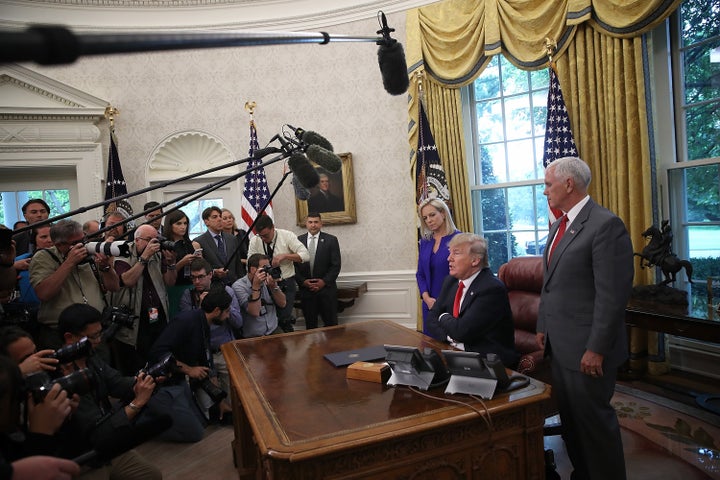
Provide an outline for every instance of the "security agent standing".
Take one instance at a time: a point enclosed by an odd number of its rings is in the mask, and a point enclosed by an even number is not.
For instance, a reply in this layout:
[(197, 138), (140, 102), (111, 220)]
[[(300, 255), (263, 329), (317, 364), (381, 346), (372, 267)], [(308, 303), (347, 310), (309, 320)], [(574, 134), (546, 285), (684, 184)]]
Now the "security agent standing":
[(263, 214), (257, 220), (255, 228), (257, 235), (251, 240), (248, 251), (248, 256), (255, 254), (265, 254), (270, 261), (271, 266), (280, 268), (282, 281), (280, 285), (284, 292), (286, 301), (283, 307), (278, 307), (278, 322), (283, 331), (288, 332), (293, 331), (292, 316), (297, 289), (297, 285), (294, 278), (295, 272), (294, 263), (301, 263), (309, 261), (309, 254), (307, 249), (292, 231), (275, 228), (273, 221), (268, 215)]
[(279, 333), (283, 332), (278, 326), (278, 319), (277, 310), (286, 306), (286, 296), (273, 277), (267, 270), (270, 266), (268, 257), (261, 254), (254, 254), (249, 257), (247, 262), (248, 274), (234, 283), (233, 288), (244, 315), (243, 334), (244, 338), (256, 337)]

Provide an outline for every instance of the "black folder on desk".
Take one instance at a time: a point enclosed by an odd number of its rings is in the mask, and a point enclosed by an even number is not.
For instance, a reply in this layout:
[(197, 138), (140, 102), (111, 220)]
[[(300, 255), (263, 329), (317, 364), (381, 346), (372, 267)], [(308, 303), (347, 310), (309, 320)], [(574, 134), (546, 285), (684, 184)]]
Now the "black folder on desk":
[(363, 348), (344, 351), (325, 354), (324, 357), (336, 367), (343, 367), (359, 361), (370, 361), (374, 360), (385, 359), (386, 355), (386, 351), (384, 345), (377, 345)]

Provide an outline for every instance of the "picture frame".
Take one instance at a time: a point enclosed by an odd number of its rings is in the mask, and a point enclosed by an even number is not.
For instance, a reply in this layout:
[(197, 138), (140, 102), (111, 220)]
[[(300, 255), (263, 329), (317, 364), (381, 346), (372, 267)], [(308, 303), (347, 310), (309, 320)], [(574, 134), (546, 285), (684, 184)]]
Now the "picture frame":
[(310, 197), (306, 200), (301, 200), (296, 197), (297, 226), (305, 226), (305, 220), (309, 211), (316, 211), (321, 214), (323, 225), (330, 225), (353, 224), (357, 223), (353, 173), (352, 154), (348, 152), (337, 154), (343, 164), (340, 171), (331, 173), (311, 161), (312, 165), (316, 168), (320, 177), (320, 184), (310, 190)]

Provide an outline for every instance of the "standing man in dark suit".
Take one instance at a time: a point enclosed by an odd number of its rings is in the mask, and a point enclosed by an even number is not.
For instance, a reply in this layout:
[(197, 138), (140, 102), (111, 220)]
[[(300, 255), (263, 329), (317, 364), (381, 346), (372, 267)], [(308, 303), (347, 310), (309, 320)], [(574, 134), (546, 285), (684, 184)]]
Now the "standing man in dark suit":
[[(213, 267), (213, 277), (219, 279), (226, 285), (230, 285), (239, 278), (239, 273), (241, 270), (241, 257), (239, 254), (233, 255), (238, 248), (238, 238), (223, 231), (222, 224), (222, 210), (216, 206), (212, 206), (205, 209), (202, 213), (203, 220), (208, 229), (205, 233), (195, 238), (193, 241), (199, 243), (203, 250), (202, 255)], [(232, 261), (226, 266), (232, 256)]]
[(336, 281), (341, 268), (341, 255), (338, 241), (335, 236), (321, 231), (322, 227), (321, 213), (311, 212), (306, 217), (306, 227), (308, 232), (297, 237), (307, 248), (310, 256), (309, 262), (295, 263), (295, 279), (299, 287), (301, 306), (307, 329), (318, 328), (318, 313), (322, 318), (324, 326), (338, 325), (337, 314), (337, 288)]
[(438, 340), (445, 341), (462, 350), (483, 353), (496, 353), (506, 367), (515, 368), (519, 357), (514, 346), (514, 327), (507, 291), (503, 283), (495, 277), (489, 267), (489, 261), (487, 257), (487, 242), (482, 236), (469, 233), (457, 233), (448, 244), (450, 252), (448, 258), (450, 274), (445, 279), (441, 291), (427, 317), (427, 325), (429, 334)]
[(614, 392), (617, 369), (628, 356), (625, 320), (625, 308), (631, 292), (633, 277), (633, 249), (628, 233), (621, 219), (592, 200), (587, 192), (591, 179), (590, 169), (584, 161), (575, 157), (564, 157), (550, 164), (545, 171), (545, 194), (551, 207), (562, 210), (565, 214), (551, 226), (548, 239), (552, 241), (544, 252), (545, 270), (537, 327), (538, 344), (551, 356), (553, 387), (558, 403), (565, 444), (574, 469), (571, 479), (606, 479), (621, 480), (626, 478), (622, 441), (616, 413), (610, 402)]

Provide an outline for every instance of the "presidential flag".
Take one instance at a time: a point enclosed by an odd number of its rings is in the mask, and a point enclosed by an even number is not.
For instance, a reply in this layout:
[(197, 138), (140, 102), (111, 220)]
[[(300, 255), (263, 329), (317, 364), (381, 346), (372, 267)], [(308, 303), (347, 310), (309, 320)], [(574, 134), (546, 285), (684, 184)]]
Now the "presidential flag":
[[(576, 156), (578, 155), (576, 146), (571, 129), (570, 121), (558, 78), (552, 64), (549, 69), (550, 78), (547, 105), (547, 115), (544, 146), (543, 166), (546, 168), (550, 164), (557, 159), (568, 156)], [(563, 214), (561, 210), (549, 208), (549, 223), (551, 226), (553, 222)]]
[(431, 131), (424, 109), (421, 101), (419, 107), (418, 130), (418, 145), (416, 155), (416, 201), (418, 205), (427, 198), (440, 198), (450, 206), (450, 195), (444, 170), (438, 153), (438, 149)]
[[(248, 231), (257, 216), (264, 212), (274, 220), (272, 208), (272, 202), (265, 206), (270, 197), (270, 193), (264, 169), (265, 168), (262, 167), (249, 173), (245, 177), (245, 182), (241, 204), (241, 216), (239, 228)], [(247, 167), (247, 171), (262, 164), (261, 160), (253, 158), (255, 151), (259, 149), (256, 127), (254, 121), (250, 120), (250, 146), (248, 155), (251, 159)]]
[[(126, 184), (122, 170), (117, 147), (117, 140), (115, 134), (114, 128), (110, 127), (110, 143), (108, 159), (108, 164), (106, 180), (105, 199), (106, 201), (128, 193)], [(104, 213), (119, 210), (126, 218), (133, 215), (132, 207), (126, 199), (106, 204)]]

